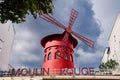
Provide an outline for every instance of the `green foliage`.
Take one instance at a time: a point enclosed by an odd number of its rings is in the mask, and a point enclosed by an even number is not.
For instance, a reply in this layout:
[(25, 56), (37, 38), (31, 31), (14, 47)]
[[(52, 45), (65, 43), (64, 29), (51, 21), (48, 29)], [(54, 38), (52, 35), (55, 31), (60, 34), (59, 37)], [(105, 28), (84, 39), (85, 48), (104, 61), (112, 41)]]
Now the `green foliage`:
[(45, 14), (52, 13), (53, 9), (53, 7), (52, 0), (4, 0), (0, 2), (0, 19), (1, 23), (4, 23), (8, 21), (9, 20), (13, 22), (14, 23), (20, 23), (25, 21), (26, 15), (27, 14), (31, 13), (35, 19), (36, 18), (37, 18), (38, 15), (45, 13)]
[(105, 63), (100, 64), (99, 68), (104, 70), (105, 69), (114, 69), (119, 65), (117, 61), (116, 63), (116, 60), (113, 60), (111, 59), (109, 60)]

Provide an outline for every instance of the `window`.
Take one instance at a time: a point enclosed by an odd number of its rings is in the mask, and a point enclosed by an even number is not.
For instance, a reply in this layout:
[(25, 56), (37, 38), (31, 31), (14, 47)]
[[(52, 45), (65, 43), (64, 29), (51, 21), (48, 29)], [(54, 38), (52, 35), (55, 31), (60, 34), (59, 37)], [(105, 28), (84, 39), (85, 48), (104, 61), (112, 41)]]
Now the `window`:
[(67, 60), (68, 58), (68, 56), (66, 52), (64, 52), (64, 59)]
[(51, 60), (52, 58), (52, 56), (51, 51), (48, 55), (48, 60)]
[(2, 49), (4, 41), (0, 39), (0, 51), (1, 53)]
[(47, 49), (45, 49), (44, 52), (45, 54), (47, 51)]
[(48, 49), (47, 47), (44, 51), (45, 53), (50, 52), (51, 48), (50, 46)]
[(108, 54), (110, 53), (110, 47), (108, 47), (107, 55)]
[(44, 57), (44, 63), (46, 60), (46, 54)]
[(114, 34), (114, 39), (116, 37)]
[(51, 48), (51, 47), (49, 47), (48, 49), (50, 52)]
[(55, 59), (59, 59), (60, 57), (60, 51), (57, 51), (55, 54)]
[(70, 56), (70, 61), (73, 62), (73, 57), (71, 53)]

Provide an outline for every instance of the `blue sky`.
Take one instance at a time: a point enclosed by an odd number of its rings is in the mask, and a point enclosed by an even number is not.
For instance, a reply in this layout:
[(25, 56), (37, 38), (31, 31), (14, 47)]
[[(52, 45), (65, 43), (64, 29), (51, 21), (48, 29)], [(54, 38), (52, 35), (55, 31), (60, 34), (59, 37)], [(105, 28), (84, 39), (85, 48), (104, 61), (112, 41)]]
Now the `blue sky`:
[[(108, 46), (107, 41), (112, 28), (115, 21), (116, 17), (120, 10), (120, 4), (119, 6), (120, 1), (118, 0), (53, 0), (54, 8), (53, 17), (66, 26), (68, 25), (70, 14), (70, 12), (72, 8), (76, 9), (79, 13), (77, 18), (72, 28), (72, 30), (94, 41), (95, 42), (95, 46), (93, 49), (87, 46), (82, 42), (79, 40), (78, 39), (79, 44), (78, 45), (74, 50), (74, 57), (75, 67), (98, 67), (102, 58), (104, 51), (105, 47), (107, 47)], [(48, 22), (43, 20), (38, 17), (37, 19), (33, 19), (33, 17), (29, 15), (30, 16), (27, 16), (26, 22), (19, 24), (15, 24), (15, 27), (16, 33), (14, 42), (11, 56), (10, 57), (10, 64), (14, 66), (13, 67), (17, 68), (28, 67), (34, 68), (32, 67), (42, 67), (43, 61), (44, 52), (43, 54), (43, 48), (40, 44), (40, 40), (43, 39), (41, 38), (50, 34), (61, 33), (65, 30), (63, 30)]]

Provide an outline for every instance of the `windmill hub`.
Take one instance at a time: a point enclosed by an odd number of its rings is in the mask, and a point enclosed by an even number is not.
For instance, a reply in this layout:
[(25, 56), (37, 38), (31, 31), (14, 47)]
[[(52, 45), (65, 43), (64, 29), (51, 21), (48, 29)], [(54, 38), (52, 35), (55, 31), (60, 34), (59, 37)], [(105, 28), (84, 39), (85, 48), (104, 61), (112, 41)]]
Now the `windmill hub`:
[(70, 28), (68, 28), (70, 27), (66, 28), (66, 30), (69, 34), (70, 33), (72, 32)]

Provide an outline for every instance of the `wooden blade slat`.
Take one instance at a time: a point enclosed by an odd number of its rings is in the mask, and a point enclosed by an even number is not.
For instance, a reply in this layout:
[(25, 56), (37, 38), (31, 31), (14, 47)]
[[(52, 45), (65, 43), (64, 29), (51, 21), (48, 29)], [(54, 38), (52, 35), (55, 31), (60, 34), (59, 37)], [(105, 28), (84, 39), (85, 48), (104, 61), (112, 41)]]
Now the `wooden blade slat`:
[(94, 42), (91, 40), (77, 33), (73, 31), (71, 33), (79, 39), (92, 48), (94, 47)]
[(53, 18), (49, 15), (44, 14), (39, 17), (57, 26), (58, 27), (59, 27), (65, 30), (65, 26)]
[(68, 28), (69, 26), (70, 30), (73, 25), (78, 15), (78, 12), (74, 9), (72, 9), (71, 12), (69, 22)]

